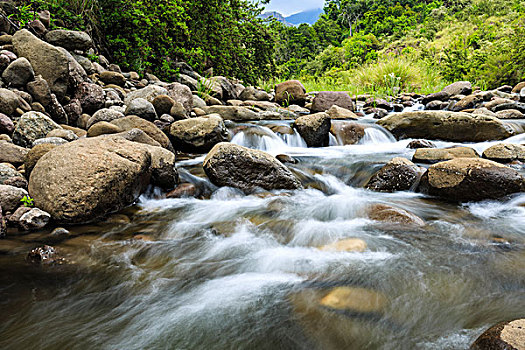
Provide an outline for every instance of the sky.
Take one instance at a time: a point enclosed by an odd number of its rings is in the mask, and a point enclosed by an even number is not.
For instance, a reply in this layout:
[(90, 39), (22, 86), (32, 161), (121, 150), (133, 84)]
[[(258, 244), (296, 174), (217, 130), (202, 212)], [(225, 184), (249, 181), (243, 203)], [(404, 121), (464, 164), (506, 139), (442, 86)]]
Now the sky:
[(319, 8), (323, 8), (324, 4), (324, 0), (272, 0), (266, 7), (266, 11), (275, 11), (279, 12), (285, 16), (289, 16), (289, 15), (307, 10)]

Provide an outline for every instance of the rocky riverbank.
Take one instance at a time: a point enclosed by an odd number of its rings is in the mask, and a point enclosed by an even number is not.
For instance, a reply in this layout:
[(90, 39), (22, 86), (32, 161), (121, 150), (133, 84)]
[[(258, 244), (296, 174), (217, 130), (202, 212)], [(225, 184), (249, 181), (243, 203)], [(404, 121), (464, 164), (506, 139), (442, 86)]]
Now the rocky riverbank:
[[(247, 194), (276, 190), (295, 191), (309, 188), (309, 182), (287, 167), (298, 161), (286, 154), (275, 155), (230, 143), (233, 133), (228, 129), (236, 123), (289, 120), (292, 126), (274, 125), (275, 131), (284, 134), (297, 132), (309, 148), (328, 147), (333, 137), (342, 145), (357, 145), (365, 136), (367, 127), (359, 120), (378, 118), (377, 124), (390, 132), (398, 139), (416, 139), (407, 146), (416, 151), (412, 159), (395, 157), (369, 178), (364, 187), (371, 191), (394, 193), (399, 191), (420, 192), (436, 199), (457, 203), (497, 199), (525, 191), (525, 182), (520, 172), (525, 158), (525, 145), (499, 143), (480, 153), (469, 147), (436, 148), (430, 139), (462, 143), (505, 140), (524, 131), (520, 125), (509, 123), (509, 119), (525, 119), (525, 82), (489, 91), (474, 90), (469, 82), (457, 82), (436, 93), (425, 96), (411, 93), (384, 99), (328, 91), (309, 94), (299, 81), (288, 81), (278, 85), (270, 92), (219, 76), (204, 78), (182, 62), (177, 82), (163, 82), (151, 74), (141, 77), (135, 72), (125, 72), (99, 55), (96, 63), (87, 58), (93, 55), (92, 39), (85, 33), (63, 30), (47, 30), (44, 13), (37, 31), (22, 30), (0, 36), (0, 237), (23, 234), (45, 228), (61, 230), (60, 226), (97, 222), (135, 203), (142, 194), (149, 191), (160, 197), (201, 197), (194, 185), (179, 179), (176, 157), (191, 159), (207, 154), (203, 161), (203, 171), (214, 186), (236, 188)], [(426, 225), (421, 218), (403, 209), (377, 204), (368, 209), (368, 217), (373, 220), (417, 227)], [(31, 250), (30, 261), (62, 261), (51, 246)], [(367, 246), (360, 240), (357, 248), (349, 250), (363, 251)], [(479, 340), (476, 349), (486, 349)]]

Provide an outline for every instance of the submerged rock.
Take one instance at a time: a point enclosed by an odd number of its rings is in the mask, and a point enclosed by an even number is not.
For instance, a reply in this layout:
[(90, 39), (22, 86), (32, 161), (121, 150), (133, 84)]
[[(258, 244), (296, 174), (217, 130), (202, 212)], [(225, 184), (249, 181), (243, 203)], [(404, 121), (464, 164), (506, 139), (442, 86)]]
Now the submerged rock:
[(414, 112), (405, 112), (388, 116), (378, 121), (378, 124), (384, 127), (395, 135), (398, 139), (407, 138), (425, 138), (434, 140), (439, 139), (448, 141), (467, 142), (479, 142), (491, 140), (500, 140), (508, 138), (515, 133), (510, 126), (505, 124), (497, 118), (481, 115), (472, 115), (467, 113), (442, 111), (418, 111)]
[(0, 238), (4, 237), (7, 233), (7, 224), (5, 218), (3, 214), (3, 210), (1, 206), (0, 207)]
[(471, 345), (470, 350), (518, 350), (525, 349), (525, 319), (518, 319), (512, 321), (502, 322), (495, 325), (490, 328), (477, 338), (475, 342)]
[(364, 252), (368, 246), (364, 240), (356, 238), (349, 238), (325, 245), (319, 248), (320, 250), (324, 251), (347, 252)]
[(235, 187), (247, 192), (252, 191), (259, 187), (267, 190), (282, 189), (290, 189), (290, 190), (302, 188), (301, 184), (293, 174), (281, 163), (276, 158), (265, 152), (254, 150), (233, 144), (229, 143), (219, 143), (209, 152), (203, 163), (204, 171), (213, 183), (219, 186), (228, 186)]
[(354, 287), (338, 287), (333, 289), (320, 300), (320, 305), (337, 310), (345, 310), (362, 313), (379, 312), (383, 311), (387, 303), (387, 298), (382, 294), (372, 290)]
[(374, 191), (385, 192), (408, 191), (416, 188), (422, 173), (421, 169), (416, 165), (407, 159), (399, 157), (396, 157), (389, 162), (376, 173), (372, 177), (366, 185), (366, 188)]
[(365, 126), (356, 122), (338, 121), (332, 120), (330, 130), (331, 134), (335, 136), (339, 144), (344, 145), (350, 145), (357, 144), (365, 135)]
[(489, 199), (497, 199), (513, 193), (521, 192), (525, 189), (525, 185), (522, 176), (515, 170), (495, 162), (479, 158), (458, 158), (452, 160), (435, 164), (431, 166), (421, 179), (419, 190), (424, 193), (442, 198), (446, 200), (463, 202), (470, 201), (479, 201)]
[(387, 205), (381, 204), (376, 204), (368, 208), (368, 215), (370, 219), (387, 223), (397, 224), (403, 226), (409, 226), (420, 227), (425, 226), (425, 222), (419, 217), (405, 210)]
[(44, 245), (44, 246), (36, 248), (30, 251), (27, 258), (29, 262), (36, 264), (48, 265), (55, 264), (61, 264), (65, 262), (64, 258), (60, 257), (56, 249), (52, 246)]

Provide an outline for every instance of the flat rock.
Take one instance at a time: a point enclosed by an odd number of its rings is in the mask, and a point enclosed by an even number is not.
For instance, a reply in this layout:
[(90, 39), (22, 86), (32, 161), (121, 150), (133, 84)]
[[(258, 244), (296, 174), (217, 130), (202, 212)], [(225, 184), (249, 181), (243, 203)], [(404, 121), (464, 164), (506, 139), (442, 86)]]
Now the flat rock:
[(469, 147), (454, 147), (450, 148), (443, 149), (433, 148), (423, 148), (417, 149), (413, 157), (412, 162), (432, 164), (457, 158), (475, 158), (479, 157), (478, 153), (473, 149)]

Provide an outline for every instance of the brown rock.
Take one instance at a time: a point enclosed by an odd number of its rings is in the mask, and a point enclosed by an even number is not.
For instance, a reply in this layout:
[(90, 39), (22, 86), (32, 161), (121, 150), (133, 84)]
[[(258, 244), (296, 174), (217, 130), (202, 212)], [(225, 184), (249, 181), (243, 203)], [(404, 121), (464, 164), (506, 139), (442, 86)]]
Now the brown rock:
[(484, 158), (501, 163), (510, 163), (516, 161), (525, 161), (525, 146), (516, 144), (502, 144), (504, 143), (492, 146), (483, 152), (483, 158)]
[(331, 125), (330, 117), (325, 113), (318, 113), (315, 114), (304, 116), (297, 118), (294, 123), (294, 127), (304, 139), (308, 147), (325, 147), (329, 145), (329, 136)]
[(272, 156), (265, 152), (250, 149), (229, 143), (219, 143), (209, 152), (203, 163), (204, 171), (213, 183), (219, 186), (228, 186), (235, 187), (248, 192), (252, 191), (258, 187), (268, 190), (281, 189), (298, 189), (303, 187), (297, 179), (285, 166)]
[(120, 127), (111, 123), (105, 121), (101, 121), (96, 123), (89, 128), (87, 132), (87, 137), (95, 137), (108, 134), (114, 134), (119, 133), (123, 131)]
[(36, 146), (31, 149), (27, 154), (24, 161), (25, 171), (26, 177), (29, 178), (30, 174), (40, 158), (41, 158), (47, 153), (58, 146), (49, 143), (45, 143)]
[(479, 157), (478, 153), (473, 149), (469, 147), (455, 147), (451, 148), (442, 149), (432, 148), (423, 148), (417, 149), (413, 157), (412, 162), (432, 164), (457, 158), (475, 158)]
[(396, 208), (388, 205), (380, 204), (375, 204), (370, 207), (368, 211), (368, 215), (370, 219), (383, 222), (396, 224), (404, 226), (413, 226), (420, 227), (425, 226), (425, 222), (419, 217), (402, 209)]
[(470, 350), (520, 350), (525, 349), (525, 319), (519, 319), (511, 321), (503, 322), (494, 325), (477, 338), (470, 348)]
[(374, 174), (365, 187), (370, 190), (382, 192), (391, 192), (415, 190), (422, 173), (421, 169), (417, 165), (404, 158), (398, 157), (393, 159), (389, 162), (376, 173)]
[(164, 148), (173, 151), (172, 145), (167, 135), (163, 132), (153, 123), (139, 117), (130, 115), (132, 116), (126, 116), (126, 117), (111, 121), (111, 125), (112, 124), (118, 127), (123, 131), (128, 131), (134, 129), (140, 129), (150, 137), (157, 142)]
[(354, 113), (351, 110), (340, 107), (337, 105), (333, 105), (327, 112), (328, 115), (333, 119), (352, 119), (357, 120), (358, 116)]
[(325, 92), (320, 92), (314, 97), (312, 108), (312, 112), (325, 112), (329, 110), (333, 106), (338, 106), (351, 111), (355, 110), (355, 106), (353, 101), (349, 94), (345, 92), (339, 91), (323, 91)]
[(300, 106), (304, 106), (306, 99), (306, 90), (300, 81), (295, 80), (291, 80), (279, 84), (275, 86), (275, 100), (278, 104), (287, 106), (295, 104)]
[(25, 156), (30, 150), (13, 144), (6, 141), (0, 141), (0, 163), (10, 163), (15, 165), (19, 165), (24, 163)]
[(229, 141), (229, 134), (220, 115), (213, 114), (208, 116), (193, 118), (174, 122), (170, 128), (170, 137), (176, 150), (188, 153), (204, 153), (210, 151), (217, 143)]
[(498, 199), (507, 195), (523, 191), (525, 187), (522, 176), (515, 170), (495, 162), (479, 158), (457, 158), (452, 160), (435, 164), (431, 166), (421, 179), (419, 190), (424, 193), (442, 198), (449, 201), (463, 202), (472, 201), (479, 201), (489, 199)]

